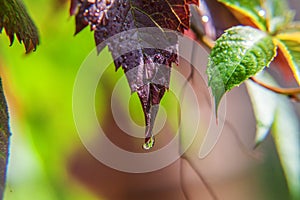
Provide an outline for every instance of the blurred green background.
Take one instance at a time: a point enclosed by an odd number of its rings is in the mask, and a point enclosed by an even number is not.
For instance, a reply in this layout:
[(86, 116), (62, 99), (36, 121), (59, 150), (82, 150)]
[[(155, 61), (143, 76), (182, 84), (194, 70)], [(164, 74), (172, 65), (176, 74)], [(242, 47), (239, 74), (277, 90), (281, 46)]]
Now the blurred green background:
[(42, 1), (24, 1), (25, 4), (39, 31), (40, 37), (40, 44), (35, 52), (25, 55), (23, 46), (16, 40), (11, 48), (9, 48), (9, 41), (4, 32), (0, 35), (0, 67), (10, 111), (10, 122), (13, 135), (11, 139), (11, 149), (8, 174), (8, 182), (5, 194), (5, 199), (10, 200), (38, 199), (42, 200), (65, 199), (94, 199), (89, 192), (85, 191), (79, 184), (66, 175), (65, 167), (67, 158), (73, 148), (80, 143), (72, 118), (72, 94), (73, 84), (77, 71), (85, 57), (94, 47), (92, 33), (87, 29), (83, 31), (77, 37), (73, 37), (75, 26), (74, 18), (69, 16), (68, 9), (68, 3), (60, 4), (56, 1)]

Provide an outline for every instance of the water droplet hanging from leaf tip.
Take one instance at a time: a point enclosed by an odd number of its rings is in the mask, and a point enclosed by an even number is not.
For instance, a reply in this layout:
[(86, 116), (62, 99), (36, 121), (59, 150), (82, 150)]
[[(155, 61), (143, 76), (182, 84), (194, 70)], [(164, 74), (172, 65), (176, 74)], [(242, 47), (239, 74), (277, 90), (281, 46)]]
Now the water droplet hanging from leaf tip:
[(155, 142), (153, 135), (148, 141), (143, 144), (143, 149), (147, 150), (151, 149), (154, 145), (154, 141)]

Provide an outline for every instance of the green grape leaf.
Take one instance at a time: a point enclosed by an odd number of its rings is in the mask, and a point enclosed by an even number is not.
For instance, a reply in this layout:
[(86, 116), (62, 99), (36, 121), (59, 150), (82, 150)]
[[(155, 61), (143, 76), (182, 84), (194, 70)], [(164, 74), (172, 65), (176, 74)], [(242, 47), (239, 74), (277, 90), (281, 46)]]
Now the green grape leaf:
[[(269, 132), (273, 123), (277, 107), (277, 97), (278, 95), (271, 91), (262, 87), (255, 83), (251, 81), (245, 81), (247, 89), (253, 108), (254, 113), (256, 120), (256, 130), (255, 147), (256, 147), (265, 139)], [(270, 84), (274, 82), (266, 72), (261, 73), (256, 77), (265, 83), (266, 83)]]
[(10, 133), (8, 123), (8, 113), (7, 106), (2, 86), (1, 79), (0, 80), (0, 129), (0, 199), (2, 199), (5, 186), (6, 176), (6, 172), (8, 160), (8, 155), (9, 141)]
[(294, 16), (294, 12), (289, 9), (288, 4), (286, 0), (265, 0), (263, 6), (264, 7), (266, 11), (266, 15), (268, 30), (271, 33), (273, 33), (281, 29), (284, 29), (287, 24), (291, 22)]
[(296, 33), (292, 33), (288, 34), (289, 33), (283, 34), (276, 36), (279, 39), (274, 40), (282, 52), (287, 61), (289, 65), (298, 84), (300, 85), (300, 38), (300, 32)]
[(278, 95), (278, 107), (273, 126), (272, 127), (272, 132), (278, 153), (284, 172), (290, 192), (294, 200), (300, 199), (300, 146), (300, 126), (299, 119), (291, 103), (287, 97)]
[(10, 45), (12, 45), (14, 40), (15, 33), (20, 43), (22, 41), (28, 54), (31, 50), (35, 50), (37, 45), (39, 44), (39, 38), (37, 29), (35, 25), (28, 14), (23, 4), (20, 0), (0, 0), (0, 34), (4, 26), (4, 28), (10, 40)]
[(267, 30), (267, 26), (265, 16), (265, 12), (261, 5), (261, 0), (250, 0), (252, 1), (246, 0), (218, 0), (218, 1), (223, 3), (230, 8), (240, 13), (245, 16), (249, 17), (254, 24), (260, 29), (263, 30)]
[(228, 29), (216, 42), (216, 44), (210, 53), (207, 71), (209, 83), (210, 86), (215, 99), (216, 113), (220, 101), (224, 93), (239, 85), (244, 81), (255, 74), (260, 71), (272, 61), (276, 53), (276, 48), (272, 40), (272, 37), (268, 35), (264, 32), (254, 28), (245, 26), (238, 26)]

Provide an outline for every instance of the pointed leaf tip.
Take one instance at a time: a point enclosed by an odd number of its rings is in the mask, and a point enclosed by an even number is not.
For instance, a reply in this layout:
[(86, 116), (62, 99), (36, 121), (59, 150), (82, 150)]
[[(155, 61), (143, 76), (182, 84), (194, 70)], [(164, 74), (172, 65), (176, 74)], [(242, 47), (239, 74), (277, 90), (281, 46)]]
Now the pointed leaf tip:
[(160, 101), (165, 92), (165, 88), (166, 87), (157, 85), (151, 83), (149, 84), (143, 85), (142, 87), (137, 90), (138, 95), (140, 99), (143, 109), (145, 120), (146, 125), (145, 134), (145, 142), (143, 146), (144, 149), (150, 149), (154, 144), (153, 129), (159, 106)]

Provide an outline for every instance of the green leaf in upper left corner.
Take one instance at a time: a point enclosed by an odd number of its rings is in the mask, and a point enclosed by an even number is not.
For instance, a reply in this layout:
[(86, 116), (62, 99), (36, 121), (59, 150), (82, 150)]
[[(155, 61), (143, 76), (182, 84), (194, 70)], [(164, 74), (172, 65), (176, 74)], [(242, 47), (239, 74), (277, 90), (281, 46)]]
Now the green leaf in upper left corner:
[(272, 37), (264, 32), (254, 28), (245, 26), (237, 26), (229, 29), (216, 41), (216, 44), (210, 53), (207, 71), (209, 84), (212, 89), (212, 92), (215, 99), (215, 107), (217, 108), (220, 101), (224, 93), (239, 85), (244, 81), (255, 74), (260, 71), (272, 61), (276, 53), (276, 48), (272, 40)]
[(0, 33), (1, 33), (3, 26), (10, 40), (10, 45), (12, 45), (14, 40), (15, 33), (20, 43), (22, 41), (28, 54), (31, 50), (35, 50), (37, 45), (39, 44), (39, 38), (37, 29), (34, 23), (30, 17), (23, 3), (19, 0), (0, 0)]

